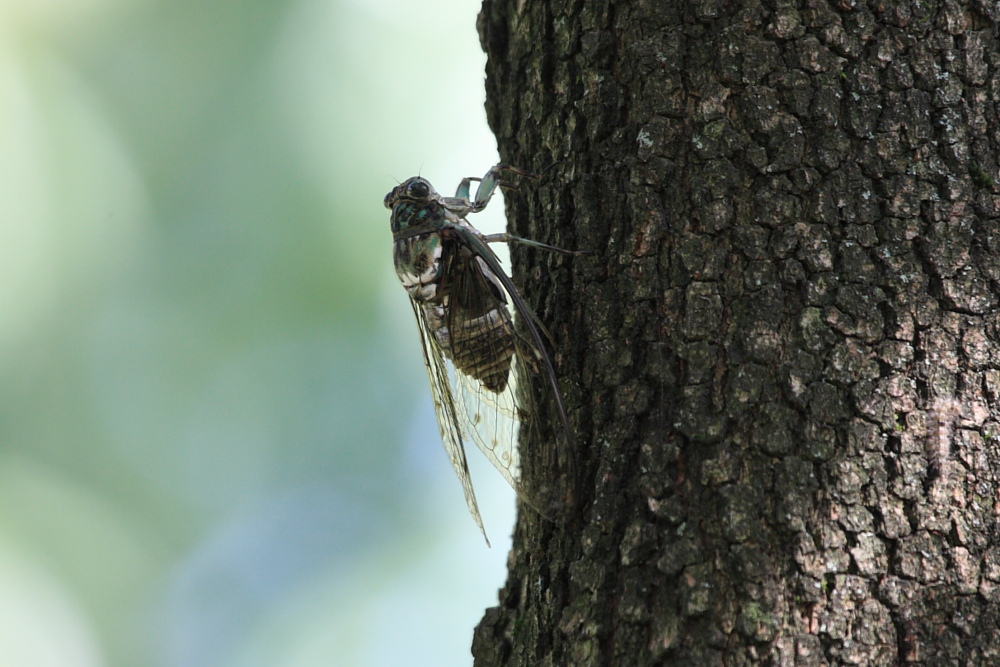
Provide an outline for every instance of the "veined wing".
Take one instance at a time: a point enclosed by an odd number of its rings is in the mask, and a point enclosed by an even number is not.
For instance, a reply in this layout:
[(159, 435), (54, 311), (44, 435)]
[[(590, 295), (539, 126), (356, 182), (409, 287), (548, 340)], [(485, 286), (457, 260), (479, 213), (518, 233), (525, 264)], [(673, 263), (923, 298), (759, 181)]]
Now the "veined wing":
[(517, 335), (514, 329), (512, 315), (499, 282), (484, 262), (462, 249), (452, 254), (450, 265), (445, 273), (450, 283), (447, 287), (450, 297), (447, 319), (452, 359), (455, 363), (459, 405), (468, 426), (468, 436), (513, 487), (519, 491), (519, 461), (517, 451), (518, 426), (526, 411), (517, 391), (518, 359)]
[[(456, 362), (458, 385), (455, 394), (465, 419), (460, 422), (469, 425), (467, 434), (527, 503), (543, 514), (550, 517), (566, 504), (566, 499), (552, 496), (553, 489), (526, 489), (522, 483), (518, 450), (518, 427), (533, 411), (530, 386), (519, 386), (518, 382), (538, 377), (540, 386), (551, 386), (560, 414), (564, 414), (550, 361), (545, 351), (535, 316), (516, 292), (510, 278), (503, 274), (497, 258), (485, 244), (471, 243), (452, 255), (451, 264), (444, 273), (450, 282), (447, 288), (450, 295), (448, 319), (452, 357)], [(554, 430), (557, 437), (561, 427), (565, 428), (564, 438), (556, 438), (551, 449), (543, 454), (557, 458), (563, 452), (564, 471), (569, 470), (567, 482), (572, 486), (573, 462), (568, 425), (564, 419)], [(515, 328), (509, 304), (514, 304), (525, 332)], [(492, 371), (498, 368), (505, 371), (504, 382), (497, 382)]]
[(460, 481), (468, 508), (489, 546), (489, 541), (479, 512), (465, 453), (459, 407), (452, 390), (455, 373), (446, 362), (442, 351), (435, 340), (421, 307), (411, 299), (411, 303), (416, 317), (421, 340), (421, 344), (431, 389), (432, 399), (444, 448)]
[(523, 399), (518, 399), (517, 377), (520, 359), (515, 355), (510, 372), (510, 378), (504, 390), (499, 393), (491, 392), (474, 378), (461, 372), (456, 372), (457, 384), (454, 392), (458, 397), (459, 410), (467, 427), (467, 435), (514, 489), (526, 500), (521, 485), (519, 456), (517, 447), (519, 426), (526, 414), (526, 408), (523, 404)]

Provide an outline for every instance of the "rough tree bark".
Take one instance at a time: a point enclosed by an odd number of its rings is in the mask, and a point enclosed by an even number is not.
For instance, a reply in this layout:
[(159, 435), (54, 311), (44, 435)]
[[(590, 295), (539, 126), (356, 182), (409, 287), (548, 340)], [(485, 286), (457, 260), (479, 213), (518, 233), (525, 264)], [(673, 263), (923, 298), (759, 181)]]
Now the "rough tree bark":
[[(487, 57), (488, 115), (504, 161), (530, 170), (563, 159), (544, 179), (507, 198), (513, 232), (565, 247), (597, 249), (598, 257), (571, 259), (519, 247), (513, 251), (515, 279), (555, 334), (557, 368), (577, 436), (582, 507), (561, 525), (521, 511), (507, 584), (476, 630), (473, 647), (477, 665), (1000, 665), (1000, 422), (1000, 231), (999, 8), (995, 2), (852, 0), (485, 0), (478, 26)], [(532, 462), (552, 442), (536, 437), (521, 443), (527, 475), (552, 474)]]

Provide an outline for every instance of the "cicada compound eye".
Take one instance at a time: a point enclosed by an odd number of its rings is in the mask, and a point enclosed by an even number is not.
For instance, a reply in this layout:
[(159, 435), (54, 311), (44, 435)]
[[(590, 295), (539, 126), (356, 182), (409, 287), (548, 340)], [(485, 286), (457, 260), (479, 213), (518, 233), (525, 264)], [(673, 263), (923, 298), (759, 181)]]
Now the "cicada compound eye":
[(424, 198), (428, 196), (430, 192), (429, 184), (420, 178), (419, 180), (414, 180), (407, 188), (407, 196), (415, 198)]

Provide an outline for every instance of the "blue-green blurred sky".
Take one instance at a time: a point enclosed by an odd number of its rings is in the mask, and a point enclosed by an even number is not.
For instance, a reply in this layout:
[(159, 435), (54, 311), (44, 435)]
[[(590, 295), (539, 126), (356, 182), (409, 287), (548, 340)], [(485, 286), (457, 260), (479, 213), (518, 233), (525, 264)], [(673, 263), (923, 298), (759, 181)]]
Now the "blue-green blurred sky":
[[(472, 629), (502, 584), (515, 498), (500, 477), (473, 452), (473, 472), (493, 549), (487, 549), (469, 515), (437, 435), (412, 312), (391, 268), (391, 238), (382, 197), (398, 181), (420, 172), (446, 191), (463, 176), (480, 175), (497, 159), (483, 110), (483, 56), (475, 33), (475, 1), (0, 0), (0, 667), (416, 665), (469, 665)], [(500, 200), (476, 221), (489, 232), (503, 226)]]

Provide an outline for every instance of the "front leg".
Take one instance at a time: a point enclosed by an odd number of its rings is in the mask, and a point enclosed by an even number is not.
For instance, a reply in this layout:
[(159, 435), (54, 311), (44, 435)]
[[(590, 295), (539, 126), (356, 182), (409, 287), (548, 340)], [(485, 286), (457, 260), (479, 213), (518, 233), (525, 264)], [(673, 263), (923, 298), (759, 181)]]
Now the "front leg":
[[(439, 202), (448, 210), (460, 217), (465, 217), (467, 214), (477, 212), (485, 208), (485, 203), (481, 206), (477, 207), (475, 202), (470, 199), (470, 187), (472, 181), (482, 182), (484, 179), (477, 177), (467, 177), (462, 179), (457, 189), (454, 197), (442, 197)], [(482, 187), (477, 190), (477, 200)]]
[[(450, 198), (442, 198), (442, 204), (451, 211), (461, 216), (481, 211), (486, 208), (497, 188), (518, 189), (518, 184), (504, 182), (501, 177), (504, 172), (510, 172), (522, 177), (540, 179), (543, 175), (526, 172), (511, 166), (502, 163), (494, 166), (482, 177), (464, 177), (458, 186), (455, 196)], [(479, 182), (475, 198), (471, 198), (471, 182)]]
[(466, 196), (468, 196), (469, 182), (475, 180), (480, 182), (476, 195), (475, 200), (471, 202), (473, 212), (481, 211), (486, 207), (498, 187), (514, 190), (518, 188), (517, 184), (501, 181), (501, 175), (505, 172), (510, 172), (519, 176), (536, 180), (541, 179), (542, 174), (535, 174), (523, 171), (512, 166), (500, 163), (494, 166), (481, 178), (464, 178), (462, 183), (465, 187)]
[(471, 182), (480, 182), (484, 179), (477, 177), (467, 177), (462, 179), (456, 191), (454, 199), (463, 200), (471, 205), (470, 192), (470, 188)]

